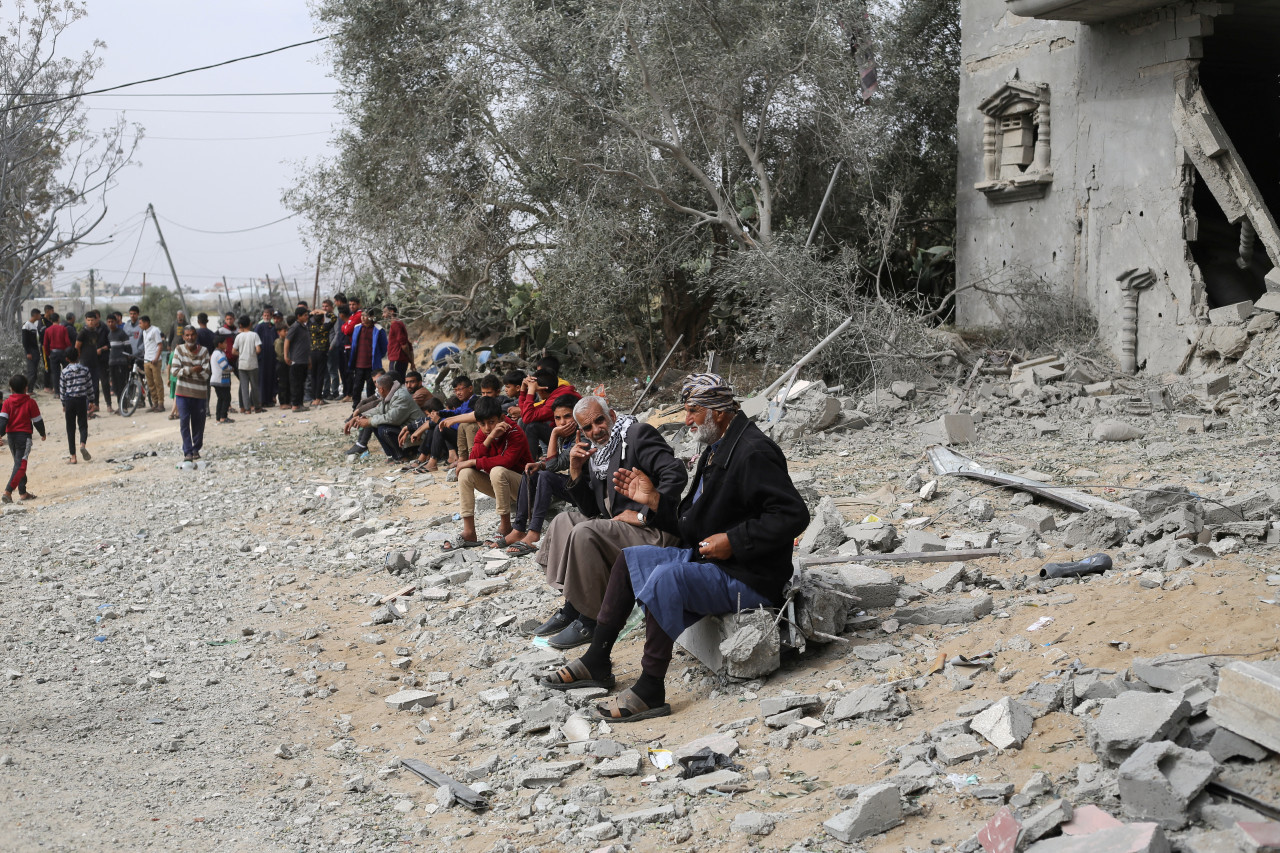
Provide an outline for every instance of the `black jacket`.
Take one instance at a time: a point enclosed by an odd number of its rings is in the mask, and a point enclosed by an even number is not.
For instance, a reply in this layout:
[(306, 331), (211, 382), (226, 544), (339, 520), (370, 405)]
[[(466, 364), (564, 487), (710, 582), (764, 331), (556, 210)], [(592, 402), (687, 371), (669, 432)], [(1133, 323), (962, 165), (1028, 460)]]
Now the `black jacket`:
[[(645, 508), (639, 504), (616, 495), (613, 482), (613, 473), (621, 467), (638, 468), (650, 478), (664, 499), (673, 503), (678, 500), (688, 480), (686, 468), (675, 456), (670, 446), (657, 430), (646, 423), (638, 422), (629, 428), (622, 444), (611, 457), (607, 477), (603, 480), (593, 477), (587, 462), (578, 480), (569, 482), (569, 492), (573, 501), (583, 513), (592, 518), (613, 517), (628, 509), (638, 511)], [(612, 500), (612, 511), (606, 509)]]
[[(706, 449), (699, 459), (691, 489), (678, 506), (663, 496), (650, 524), (679, 536), (684, 546), (698, 551), (697, 543), (714, 534), (726, 533), (734, 554), (727, 560), (716, 563), (727, 573), (779, 605), (784, 601), (784, 587), (791, 577), (793, 541), (809, 526), (810, 512), (791, 481), (784, 456), (778, 445), (762, 433), (746, 415), (739, 411), (714, 449)], [(694, 499), (701, 483), (702, 495), (695, 503)]]

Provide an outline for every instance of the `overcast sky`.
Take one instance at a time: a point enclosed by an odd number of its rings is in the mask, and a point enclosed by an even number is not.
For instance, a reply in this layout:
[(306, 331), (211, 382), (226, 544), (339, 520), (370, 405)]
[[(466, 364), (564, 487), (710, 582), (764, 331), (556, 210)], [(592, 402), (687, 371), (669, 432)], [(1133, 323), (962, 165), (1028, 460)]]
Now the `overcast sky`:
[[(61, 289), (94, 268), (105, 281), (139, 284), (145, 271), (148, 282), (174, 286), (152, 223), (142, 217), (148, 203), (154, 204), (184, 289), (207, 290), (224, 275), (231, 289), (267, 275), (297, 279), (306, 299), (310, 299), (317, 260), (306, 252), (295, 219), (240, 234), (203, 234), (191, 229), (222, 231), (252, 228), (290, 215), (280, 202), (282, 190), (291, 183), (300, 162), (322, 156), (340, 119), (330, 96), (200, 97), (194, 93), (327, 92), (335, 90), (320, 43), (87, 100), (93, 123), (107, 123), (120, 111), (146, 129), (134, 166), (125, 171), (108, 199), (109, 214), (93, 237), (111, 244), (83, 248), (68, 260), (54, 281)], [(150, 0), (88, 0), (88, 16), (68, 30), (65, 51), (74, 55), (97, 39), (105, 41), (104, 64), (90, 88), (101, 88), (217, 62), (314, 38), (317, 34), (305, 3), (275, 0), (218, 0), (215, 4)], [(321, 292), (331, 291), (333, 283), (323, 276)]]

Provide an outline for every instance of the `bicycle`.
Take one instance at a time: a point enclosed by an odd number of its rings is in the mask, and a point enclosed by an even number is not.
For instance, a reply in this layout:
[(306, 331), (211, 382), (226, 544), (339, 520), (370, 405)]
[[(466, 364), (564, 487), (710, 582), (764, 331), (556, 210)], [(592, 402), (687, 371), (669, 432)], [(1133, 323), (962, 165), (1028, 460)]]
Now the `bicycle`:
[(146, 382), (146, 377), (142, 359), (134, 357), (132, 370), (124, 388), (120, 394), (119, 410), (121, 415), (127, 417), (132, 416), (147, 397)]

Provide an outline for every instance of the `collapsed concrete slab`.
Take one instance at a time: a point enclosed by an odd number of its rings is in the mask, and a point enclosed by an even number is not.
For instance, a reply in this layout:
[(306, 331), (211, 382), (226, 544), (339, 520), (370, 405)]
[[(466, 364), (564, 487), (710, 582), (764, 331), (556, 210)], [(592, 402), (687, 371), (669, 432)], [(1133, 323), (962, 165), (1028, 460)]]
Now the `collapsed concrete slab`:
[(899, 608), (893, 615), (902, 624), (928, 625), (935, 624), (939, 625), (972, 622), (993, 612), (993, 598), (988, 594), (983, 593), (974, 597), (968, 597), (954, 601), (930, 603), (913, 607)]
[(1280, 661), (1245, 662), (1237, 660), (1220, 671), (1217, 693), (1208, 705), (1209, 716), (1221, 726), (1274, 751), (1280, 751)]
[(1121, 766), (1118, 775), (1119, 791), (1125, 814), (1133, 818), (1157, 822), (1164, 828), (1175, 829), (1183, 827), (1188, 819), (1187, 809), (1192, 800), (1200, 794), (1217, 773), (1217, 764), (1209, 754), (1180, 747), (1168, 740), (1142, 744)]
[(1114, 766), (1121, 764), (1141, 745), (1155, 741), (1172, 740), (1186, 727), (1191, 712), (1190, 705), (1181, 694), (1158, 694), (1129, 691), (1113, 699), (1104, 701), (1100, 713), (1088, 723), (1088, 743), (1101, 760)]

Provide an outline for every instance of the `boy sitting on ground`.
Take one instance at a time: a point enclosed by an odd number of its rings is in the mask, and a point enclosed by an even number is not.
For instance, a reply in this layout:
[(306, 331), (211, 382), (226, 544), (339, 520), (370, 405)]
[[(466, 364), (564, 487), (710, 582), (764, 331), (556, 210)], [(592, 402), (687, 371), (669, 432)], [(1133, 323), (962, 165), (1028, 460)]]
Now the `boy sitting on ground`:
[(545, 459), (530, 463), (525, 469), (525, 476), (520, 487), (515, 515), (512, 521), (513, 530), (505, 538), (508, 554), (517, 557), (535, 553), (552, 500), (570, 501), (568, 483), (569, 455), (579, 428), (573, 416), (573, 409), (580, 399), (575, 393), (558, 397), (553, 404), (554, 425), (549, 451)]
[(533, 461), (524, 435), (509, 418), (505, 417), (496, 399), (489, 397), (482, 397), (476, 401), (474, 410), (480, 427), (468, 458), (458, 462), (458, 486), (463, 529), (459, 539), (443, 545), (445, 551), (480, 546), (474, 520), (475, 492), (479, 491), (495, 498), (499, 521), (498, 536), (486, 544), (490, 547), (502, 547), (504, 538), (512, 529), (510, 514), (512, 500), (519, 490), (525, 467)]

